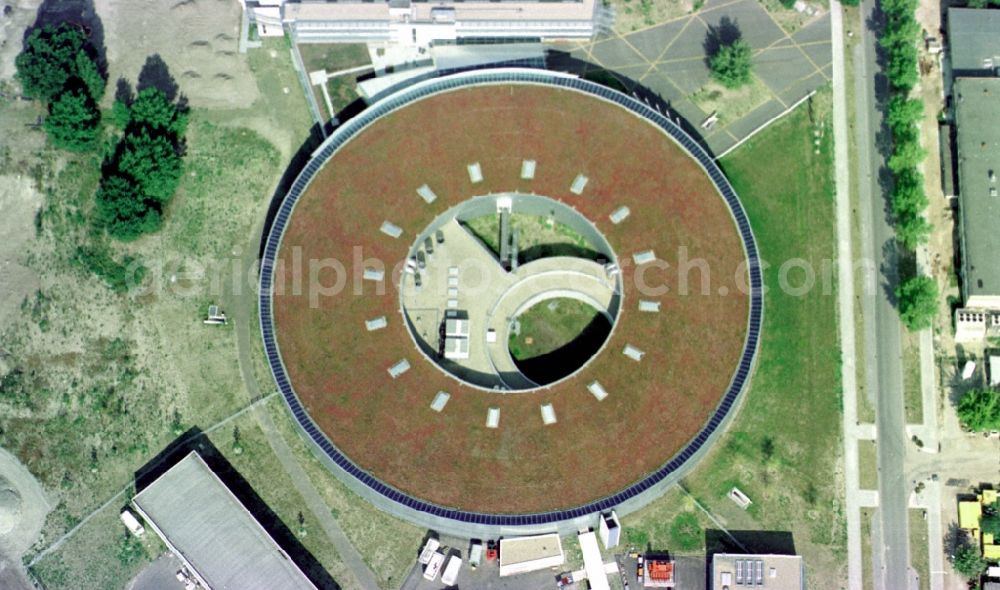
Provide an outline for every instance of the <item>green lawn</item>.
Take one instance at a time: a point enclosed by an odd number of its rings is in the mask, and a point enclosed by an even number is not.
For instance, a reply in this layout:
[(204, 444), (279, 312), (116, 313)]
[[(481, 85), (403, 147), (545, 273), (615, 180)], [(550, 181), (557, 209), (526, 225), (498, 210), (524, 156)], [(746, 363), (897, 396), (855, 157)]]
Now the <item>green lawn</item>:
[[(824, 133), (818, 155), (813, 148), (814, 130), (830, 121), (821, 102), (804, 105), (754, 138), (721, 162), (723, 167), (744, 204), (754, 230), (762, 258), (769, 264), (764, 273), (766, 287), (765, 314), (759, 358), (751, 388), (734, 423), (701, 465), (684, 481), (690, 491), (732, 529), (785, 531), (792, 533), (796, 550), (805, 556), (812, 585), (823, 586), (822, 580), (839, 579), (846, 551), (841, 482), (835, 477), (840, 465), (841, 431), (840, 364), (835, 310), (836, 300), (833, 277), (821, 278), (832, 267), (835, 245), (830, 132)], [(801, 258), (816, 272), (816, 286), (804, 294), (782, 290), (780, 276), (783, 262)], [(736, 484), (754, 501), (747, 511), (740, 510), (725, 494)], [(791, 286), (801, 285), (807, 272), (800, 269), (786, 273)]]
[(299, 50), (307, 72), (323, 69), (330, 73), (359, 66), (370, 64), (370, 58), (365, 44), (333, 44), (311, 43), (299, 43)]
[(919, 339), (919, 334), (907, 330), (903, 335), (903, 374), (905, 415), (907, 424), (919, 424), (923, 422), (923, 405), (921, 385)]
[(862, 535), (862, 565), (863, 589), (868, 590), (874, 588), (873, 575), (872, 546), (872, 524), (875, 513), (875, 509), (869, 508), (862, 508), (860, 512)]
[(908, 509), (909, 531), (910, 563), (917, 572), (920, 580), (919, 590), (930, 590), (930, 578), (928, 526), (924, 517), (925, 509)]
[(861, 489), (867, 489), (872, 490), (878, 488), (877, 455), (877, 442), (863, 440), (858, 442), (859, 462), (859, 485)]
[[(594, 260), (602, 256), (588, 240), (566, 224), (550, 221), (543, 217), (515, 213), (510, 216), (510, 232), (518, 231), (518, 240), (519, 259), (522, 263), (541, 258), (555, 256), (572, 256)], [(463, 221), (466, 228), (498, 256), (500, 251), (500, 215), (486, 215)]]
[(589, 305), (574, 299), (558, 298), (542, 302), (528, 309), (518, 317), (520, 324), (520, 334), (511, 334), (509, 345), (513, 357), (517, 360), (529, 359), (550, 353), (570, 343), (577, 337), (599, 316), (599, 312)]

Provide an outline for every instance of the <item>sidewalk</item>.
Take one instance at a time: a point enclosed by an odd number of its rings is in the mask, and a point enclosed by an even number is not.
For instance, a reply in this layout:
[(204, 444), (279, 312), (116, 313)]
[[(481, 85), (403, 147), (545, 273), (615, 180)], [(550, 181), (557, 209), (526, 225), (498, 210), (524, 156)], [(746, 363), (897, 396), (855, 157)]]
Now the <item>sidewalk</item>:
[(843, 37), (843, 12), (839, 0), (832, 0), (830, 9), (833, 76), (833, 115), (837, 232), (839, 330), (842, 364), (844, 455), (846, 490), (845, 494), (847, 529), (848, 590), (863, 590), (860, 510), (863, 500), (872, 503), (872, 498), (862, 496), (859, 486), (858, 422), (857, 413), (857, 357), (855, 336), (854, 291), (851, 230), (850, 175), (848, 151), (847, 103), (845, 83), (845, 63)]

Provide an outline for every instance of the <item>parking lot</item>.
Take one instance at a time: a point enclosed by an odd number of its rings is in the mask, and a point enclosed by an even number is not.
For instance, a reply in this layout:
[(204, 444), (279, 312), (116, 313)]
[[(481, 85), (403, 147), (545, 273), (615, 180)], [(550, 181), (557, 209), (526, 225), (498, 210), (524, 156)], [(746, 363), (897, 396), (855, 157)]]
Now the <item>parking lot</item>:
[[(789, 35), (756, 0), (708, 0), (699, 12), (624, 35), (612, 34), (599, 36), (594, 41), (574, 46), (554, 46), (549, 67), (572, 71), (582, 75), (603, 70), (615, 73), (631, 91), (637, 84), (657, 96), (701, 134), (703, 141), (715, 155), (720, 155), (830, 80), (832, 72), (829, 13), (818, 12), (801, 28)], [(705, 107), (707, 101), (692, 99), (710, 83), (710, 75), (706, 60), (706, 42), (711, 30), (719, 31), (733, 26), (754, 50), (754, 85), (759, 90), (746, 100), (745, 108), (736, 113), (725, 113), (725, 107), (719, 107), (720, 122), (706, 132), (699, 127), (713, 112)]]
[[(416, 561), (400, 590), (441, 590), (445, 588), (483, 589), (488, 590), (554, 590), (557, 586), (557, 576), (562, 573), (583, 568), (581, 563), (567, 562), (561, 567), (501, 578), (499, 574), (499, 565), (497, 561), (489, 562), (484, 560), (477, 569), (473, 570), (468, 566), (468, 541), (449, 538), (441, 538), (442, 546), (449, 555), (457, 553), (464, 561), (455, 585), (446, 587), (439, 577), (433, 582), (423, 579), (423, 566)], [(706, 558), (700, 556), (674, 556), (676, 587), (686, 590), (707, 590)], [(604, 553), (604, 562), (611, 562), (619, 554), (630, 590), (639, 590), (636, 575), (636, 560), (628, 556), (626, 547), (620, 546)], [(607, 576), (612, 589), (622, 589), (621, 574)], [(570, 587), (574, 590), (587, 588), (586, 582), (579, 581)]]

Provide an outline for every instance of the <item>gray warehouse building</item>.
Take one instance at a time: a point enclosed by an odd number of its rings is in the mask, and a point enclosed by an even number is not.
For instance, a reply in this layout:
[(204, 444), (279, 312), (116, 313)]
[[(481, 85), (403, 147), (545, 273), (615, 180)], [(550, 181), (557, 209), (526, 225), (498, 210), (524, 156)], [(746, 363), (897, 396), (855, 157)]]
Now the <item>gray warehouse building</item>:
[(1000, 65), (1000, 10), (961, 8), (949, 8), (948, 13), (948, 41), (950, 52), (951, 69), (955, 77), (984, 76), (996, 76)]
[(987, 78), (958, 78), (953, 85), (953, 97), (956, 107), (958, 165), (959, 177), (963, 294), (966, 307), (1000, 310), (1000, 267), (996, 255), (1000, 248), (1000, 182), (1000, 125), (995, 124), (1000, 118), (1000, 77)]
[(132, 502), (137, 511), (199, 583), (203, 587), (210, 590), (234, 589), (247, 590), (317, 590), (315, 586), (239, 500), (196, 452), (193, 451), (135, 495)]
[[(1000, 10), (959, 8), (949, 8), (948, 13), (948, 37), (954, 129), (954, 147), (943, 142), (944, 186), (947, 195), (957, 194), (961, 284), (963, 307), (955, 312), (956, 340), (960, 342), (982, 342), (986, 337), (1000, 336), (1000, 268), (996, 255), (1000, 248), (997, 226), (1000, 219), (1000, 127), (994, 123), (1000, 119)], [(957, 181), (957, 188), (950, 180), (951, 173)]]

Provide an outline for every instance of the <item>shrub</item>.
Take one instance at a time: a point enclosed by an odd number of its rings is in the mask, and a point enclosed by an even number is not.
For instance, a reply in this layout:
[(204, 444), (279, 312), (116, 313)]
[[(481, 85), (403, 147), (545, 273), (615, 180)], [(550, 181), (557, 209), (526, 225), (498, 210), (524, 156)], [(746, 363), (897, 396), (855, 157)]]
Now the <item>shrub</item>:
[(77, 248), (73, 260), (78, 266), (94, 274), (103, 280), (111, 290), (117, 293), (125, 293), (132, 287), (141, 283), (147, 270), (135, 258), (126, 255), (121, 262), (116, 261), (105, 248), (94, 246), (81, 246)]
[(966, 429), (976, 432), (986, 432), (1000, 429), (1000, 392), (989, 390), (975, 389), (969, 391), (961, 398), (957, 407), (957, 414), (962, 424)]

